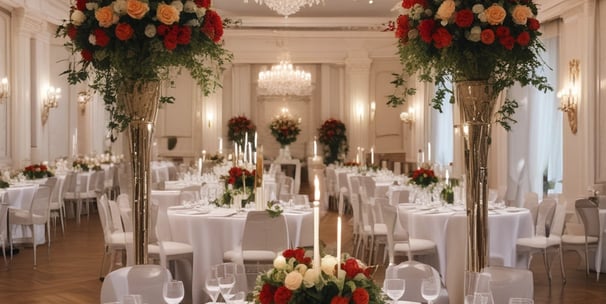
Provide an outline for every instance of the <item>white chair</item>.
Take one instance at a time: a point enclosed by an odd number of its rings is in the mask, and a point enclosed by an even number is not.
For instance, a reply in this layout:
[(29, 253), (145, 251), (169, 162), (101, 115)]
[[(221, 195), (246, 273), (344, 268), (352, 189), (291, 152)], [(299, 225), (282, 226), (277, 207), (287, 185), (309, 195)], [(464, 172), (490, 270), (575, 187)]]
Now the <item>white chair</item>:
[(110, 263), (107, 272), (111, 272), (114, 266), (116, 253), (121, 253), (122, 266), (125, 264), (126, 242), (127, 237), (123, 230), (115, 229), (112, 221), (112, 217), (109, 206), (109, 203), (106, 196), (102, 196), (98, 203), (98, 211), (104, 237), (104, 252), (99, 275), (100, 279), (104, 278), (106, 272), (104, 271), (106, 258), (109, 254), (110, 258)]
[(524, 199), (524, 205), (523, 203), (524, 208), (529, 209), (530, 212), (532, 217), (533, 222), (536, 226), (537, 222), (538, 204), (538, 194), (533, 192), (527, 192)]
[[(366, 262), (369, 264), (374, 264), (376, 256), (380, 247), (387, 245), (387, 228), (384, 223), (375, 221), (378, 217), (375, 211), (374, 198), (371, 202), (371, 200), (364, 185), (360, 184), (358, 188), (359, 192), (361, 211), (361, 215), (363, 231), (362, 231), (364, 246), (364, 250), (369, 252)], [(355, 182), (360, 180), (351, 176), (350, 181), (353, 189)]]
[(490, 274), (490, 286), (495, 304), (508, 304), (510, 298), (528, 298), (532, 299), (534, 295), (534, 290), (533, 273), (529, 270), (505, 267), (491, 266), (483, 269), (483, 272)]
[(164, 284), (172, 279), (170, 272), (165, 268), (158, 265), (149, 264), (147, 265), (136, 265), (121, 268), (113, 271), (106, 276), (101, 288), (100, 299), (100, 303), (120, 302), (125, 295), (132, 295), (136, 294), (141, 295), (143, 299), (143, 303), (150, 304), (164, 304), (163, 291)]
[[(32, 235), (31, 240), (33, 249), (34, 269), (37, 265), (37, 247), (36, 240), (35, 225), (46, 225), (49, 219), (50, 208), (50, 200), (51, 188), (42, 184), (37, 189), (32, 201), (29, 209), (17, 209), (9, 208), (9, 224), (14, 225), (22, 225), (30, 227)], [(12, 239), (11, 244), (11, 254), (12, 252), (13, 244)], [(50, 249), (50, 242), (47, 241), (48, 245)]]
[(53, 225), (56, 231), (57, 217), (59, 217), (61, 223), (62, 233), (64, 236), (65, 228), (64, 224), (65, 214), (65, 207), (63, 198), (65, 193), (66, 187), (65, 188), (66, 183), (71, 183), (71, 180), (74, 176), (69, 174), (63, 178), (57, 180), (57, 184), (53, 190), (51, 194), (50, 209), (50, 215), (53, 219)]
[(544, 262), (550, 284), (552, 279), (551, 272), (551, 259), (548, 254), (549, 250), (555, 251), (560, 256), (560, 264), (563, 284), (566, 282), (561, 243), (561, 236), (563, 228), (566, 209), (566, 202), (563, 200), (559, 203), (552, 199), (548, 198), (543, 200), (539, 206), (534, 236), (527, 238), (519, 238), (516, 242), (516, 249), (518, 253), (525, 253), (529, 254), (528, 265), (529, 268), (533, 255), (538, 252), (543, 253)]
[[(421, 303), (425, 303), (427, 301), (422, 297), (421, 288), (423, 279), (430, 277), (441, 282), (440, 275), (436, 269), (429, 265), (414, 261), (408, 261), (395, 265), (391, 265), (387, 267), (385, 274), (385, 279), (396, 279), (394, 278), (404, 279), (406, 283), (404, 295), (399, 299), (401, 300)], [(441, 287), (440, 294), (437, 300), (433, 301), (433, 303), (440, 304), (444, 304), (448, 303), (448, 292), (443, 284), (441, 283)]]
[(599, 275), (601, 271), (601, 251), (597, 250), (599, 242), (603, 232), (600, 228), (598, 205), (589, 199), (585, 198), (576, 200), (575, 204), (575, 208), (580, 218), (584, 228), (584, 235), (572, 235), (566, 234), (562, 236), (562, 245), (564, 250), (569, 249), (580, 249), (584, 251), (585, 255), (584, 257), (586, 265), (586, 275), (589, 275), (589, 250), (595, 250), (597, 255), (596, 258), (596, 279), (599, 280)]
[(7, 229), (7, 223), (9, 206), (6, 200), (6, 193), (2, 192), (0, 195), (0, 244), (2, 248), (3, 257), (4, 259), (5, 267), (8, 267), (6, 256), (6, 249), (5, 245), (6, 241), (5, 237)]

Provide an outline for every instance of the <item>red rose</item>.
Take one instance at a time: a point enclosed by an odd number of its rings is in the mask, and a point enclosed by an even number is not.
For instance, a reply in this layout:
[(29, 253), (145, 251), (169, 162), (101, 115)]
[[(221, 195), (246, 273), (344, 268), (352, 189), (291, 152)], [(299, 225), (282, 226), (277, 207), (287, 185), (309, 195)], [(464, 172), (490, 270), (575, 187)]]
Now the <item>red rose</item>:
[(292, 295), (292, 291), (287, 288), (284, 286), (280, 286), (276, 291), (274, 295), (274, 302), (277, 304), (287, 304), (289, 301)]
[(507, 36), (499, 39), (499, 43), (506, 49), (508, 50), (512, 50), (514, 46), (515, 42), (515, 39), (511, 36)]
[(510, 31), (508, 27), (502, 26), (498, 26), (496, 30), (496, 36), (499, 38), (505, 37), (510, 35)]
[(76, 3), (76, 8), (81, 11), (84, 11), (86, 8), (86, 4), (87, 0), (77, 0)]
[(264, 284), (259, 294), (259, 301), (263, 304), (271, 304), (273, 300), (274, 294), (276, 288), (268, 284)]
[(420, 22), (418, 27), (419, 33), (420, 36), (423, 41), (427, 43), (431, 43), (432, 41), (432, 34), (434, 30), (435, 26), (435, 21), (432, 19), (425, 19)]
[(115, 34), (116, 36), (119, 40), (125, 41), (133, 37), (134, 33), (134, 31), (132, 27), (127, 23), (120, 23), (116, 26), (115, 30)]
[(529, 33), (525, 31), (523, 32), (521, 32), (516, 39), (517, 44), (524, 47), (525, 45), (526, 47), (529, 43), (531, 38)]
[(168, 33), (170, 29), (167, 25), (161, 24), (157, 26), (157, 34), (160, 36), (164, 36)]
[(409, 28), (408, 16), (406, 15), (401, 15), (398, 17), (397, 24), (397, 28), (395, 34), (396, 38), (407, 40), (408, 36)]
[(363, 288), (356, 288), (352, 294), (352, 298), (355, 304), (368, 304), (369, 302), (369, 295), (367, 291)]
[(440, 27), (433, 33), (432, 38), (434, 42), (434, 46), (439, 49), (447, 47), (451, 45), (452, 41), (452, 36), (445, 27)]
[(196, 0), (194, 1), (198, 7), (202, 7), (207, 9), (209, 8), (211, 4), (211, 0)]
[(358, 273), (362, 273), (363, 272), (355, 258), (351, 258), (346, 260), (342, 267), (345, 272), (346, 272), (346, 277), (350, 279), (351, 279), (357, 275)]
[(528, 18), (527, 21), (527, 25), (529, 29), (530, 30), (535, 31), (539, 29), (540, 28), (540, 24), (538, 20), (534, 18)]
[(484, 44), (488, 45), (492, 44), (495, 40), (495, 34), (493, 30), (491, 29), (484, 29), (481, 33), (481, 40)]
[(177, 36), (177, 43), (183, 45), (185, 45), (189, 43), (191, 39), (191, 32), (192, 34), (191, 28), (187, 26), (182, 26), (184, 27), (180, 27)]
[(207, 10), (204, 19), (201, 29), (202, 32), (206, 34), (209, 38), (215, 42), (217, 42), (221, 40), (223, 33), (223, 24), (221, 18), (215, 11), (211, 10)]
[(101, 29), (95, 29), (93, 33), (94, 33), (96, 44), (97, 45), (103, 47), (107, 46), (108, 45), (110, 41), (110, 37)]
[(459, 27), (464, 28), (470, 27), (473, 23), (474, 19), (474, 15), (472, 11), (468, 9), (463, 9), (456, 14), (455, 18), (455, 22)]
[(334, 297), (333, 297), (330, 303), (331, 304), (349, 304), (349, 298), (340, 296), (336, 296)]
[(170, 50), (174, 50), (177, 46), (177, 35), (175, 34), (169, 33), (169, 34), (165, 36), (163, 41), (164, 45), (165, 48), (170, 51)]
[(67, 32), (68, 37), (70, 37), (70, 39), (75, 40), (75, 39), (77, 35), (77, 29), (76, 27), (72, 25), (68, 25)]
[(84, 61), (88, 61), (89, 62), (93, 60), (93, 55), (91, 51), (87, 49), (83, 49), (81, 52), (81, 55)]
[(426, 0), (403, 0), (402, 5), (402, 7), (406, 9), (410, 9), (412, 7), (416, 4), (418, 4), (422, 6), (423, 7), (427, 7), (427, 5)]

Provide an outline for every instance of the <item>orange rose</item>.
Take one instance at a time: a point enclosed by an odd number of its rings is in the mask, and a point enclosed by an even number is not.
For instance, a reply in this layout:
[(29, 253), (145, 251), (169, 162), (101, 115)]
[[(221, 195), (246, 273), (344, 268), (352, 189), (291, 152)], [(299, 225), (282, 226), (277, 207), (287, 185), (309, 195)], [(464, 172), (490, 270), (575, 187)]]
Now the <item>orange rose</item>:
[(513, 22), (519, 25), (526, 25), (528, 18), (533, 16), (531, 10), (528, 6), (524, 5), (519, 5), (515, 6), (512, 12), (512, 16)]
[(487, 8), (484, 12), (486, 19), (487, 22), (492, 25), (497, 25), (502, 24), (506, 16), (506, 12), (504, 8), (502, 6), (495, 4), (493, 4), (493, 5)]
[(132, 27), (127, 23), (120, 23), (116, 26), (115, 30), (115, 34), (118, 39), (124, 41), (129, 39), (133, 37), (134, 31)]
[(484, 29), (481, 33), (481, 40), (484, 44), (488, 45), (492, 44), (495, 40), (495, 34), (493, 30), (491, 29)]
[(168, 25), (172, 25), (174, 23), (179, 21), (179, 13), (175, 7), (173, 6), (162, 3), (160, 3), (157, 8), (157, 15), (158, 20), (164, 24)]
[(127, 0), (127, 14), (131, 17), (135, 19), (142, 19), (149, 10), (149, 5), (146, 3), (142, 2), (138, 0)]
[(95, 11), (95, 17), (101, 27), (109, 28), (114, 22), (114, 14), (113, 10), (111, 6), (107, 6), (100, 8)]
[(452, 0), (445, 0), (439, 7), (435, 15), (436, 19), (446, 20), (450, 19), (453, 14), (455, 10), (455, 2)]

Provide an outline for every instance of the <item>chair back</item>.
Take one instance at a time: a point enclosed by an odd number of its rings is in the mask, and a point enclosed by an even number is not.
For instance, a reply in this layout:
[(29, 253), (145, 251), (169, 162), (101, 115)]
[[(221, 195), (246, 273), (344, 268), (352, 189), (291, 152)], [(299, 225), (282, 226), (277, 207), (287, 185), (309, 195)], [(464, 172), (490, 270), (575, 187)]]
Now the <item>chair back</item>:
[(490, 287), (493, 297), (495, 303), (508, 303), (510, 298), (534, 298), (534, 288), (533, 275), (532, 270), (515, 268), (494, 266), (490, 266), (483, 269), (483, 272), (490, 274)]
[(99, 170), (94, 173), (95, 176), (96, 174), (95, 184), (90, 186), (91, 190), (95, 192), (98, 196), (102, 195), (105, 191), (105, 178), (106, 174), (105, 170)]
[(422, 303), (426, 302), (422, 296), (421, 289), (423, 280), (427, 278), (432, 278), (440, 282), (441, 282), (439, 273), (432, 266), (415, 261), (407, 261), (396, 265), (391, 265), (386, 269), (385, 278), (388, 279), (404, 279), (406, 283), (405, 293), (400, 300)]
[(525, 195), (523, 207), (529, 210), (531, 214), (533, 222), (536, 226), (537, 222), (538, 210), (538, 194), (533, 192), (529, 192)]
[(32, 216), (32, 220), (34, 224), (39, 224), (46, 223), (49, 217), (50, 213), (50, 202), (51, 188), (45, 185), (40, 185), (37, 189), (30, 207), (30, 215)]
[(105, 244), (111, 244), (111, 228), (112, 226), (111, 221), (111, 217), (107, 197), (103, 196), (99, 199), (98, 206), (98, 212), (101, 224), (104, 237)]
[(535, 235), (549, 237), (551, 228), (557, 205), (557, 203), (554, 199), (550, 198), (545, 198), (538, 207), (538, 212), (535, 230)]
[(65, 183), (67, 179), (67, 175), (65, 178), (60, 179), (56, 179), (56, 183), (51, 193), (51, 203), (55, 203), (57, 207), (58, 206), (63, 206), (63, 195), (65, 191)]
[(575, 204), (575, 208), (581, 220), (584, 227), (585, 233), (585, 238), (592, 237), (599, 238), (601, 234), (600, 229), (599, 214), (598, 205), (589, 199), (585, 198), (576, 200)]
[(4, 238), (7, 228), (7, 220), (9, 204), (5, 201), (7, 201), (7, 196), (6, 192), (0, 192), (0, 245), (1, 243), (4, 249)]
[(230, 275), (234, 276), (236, 282), (232, 290), (232, 294), (234, 294), (242, 291), (243, 292), (248, 293), (247, 278), (244, 264), (233, 263), (223, 263), (215, 265), (211, 268), (211, 275), (217, 278), (224, 277)]
[(284, 216), (282, 214), (272, 218), (266, 211), (249, 211), (246, 219), (242, 242), (242, 250), (266, 250), (276, 252), (280, 252), (289, 247), (288, 232), (288, 228)]
[[(394, 237), (395, 229), (397, 222), (397, 218), (398, 214), (397, 207), (389, 204), (380, 204), (382, 210), (384, 222), (387, 228), (387, 247), (389, 259), (389, 265), (391, 265), (395, 262), (394, 255), (395, 255), (394, 250), (395, 242)], [(400, 238), (399, 241), (408, 242), (409, 236), (407, 231), (405, 229), (405, 233), (403, 234), (403, 238)], [(408, 256), (411, 256), (409, 251)]]
[(143, 296), (143, 303), (152, 304), (165, 304), (162, 293), (164, 284), (172, 279), (170, 272), (165, 268), (159, 265), (148, 264), (146, 265), (135, 265), (121, 268), (113, 271), (106, 276), (102, 284), (100, 297), (101, 303), (118, 302), (126, 295), (138, 294)]
[[(357, 234), (361, 233), (363, 229), (364, 222), (362, 219), (362, 212), (358, 194), (350, 195), (350, 200), (349, 204), (351, 208), (353, 216), (353, 232)], [(339, 204), (338, 209), (342, 215), (343, 214), (345, 205), (345, 198), (347, 191), (347, 187), (342, 187), (340, 191), (339, 200)]]
[(67, 193), (70, 197), (75, 197), (77, 188), (77, 173), (73, 172), (69, 172), (66, 176), (64, 181), (63, 192), (63, 196), (65, 197)]

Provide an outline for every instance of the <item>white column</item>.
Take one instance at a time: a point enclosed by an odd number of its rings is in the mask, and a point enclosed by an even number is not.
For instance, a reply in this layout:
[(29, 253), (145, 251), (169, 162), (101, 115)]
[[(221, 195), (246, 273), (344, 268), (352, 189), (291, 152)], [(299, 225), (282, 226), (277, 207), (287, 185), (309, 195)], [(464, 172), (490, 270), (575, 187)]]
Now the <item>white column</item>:
[(358, 146), (367, 150), (368, 140), (369, 111), (370, 97), (370, 66), (372, 61), (368, 56), (367, 52), (362, 50), (350, 52), (345, 62), (346, 76), (345, 83), (346, 91), (346, 107), (348, 114), (348, 123), (346, 124), (348, 129), (349, 153), (349, 159), (354, 158)]

